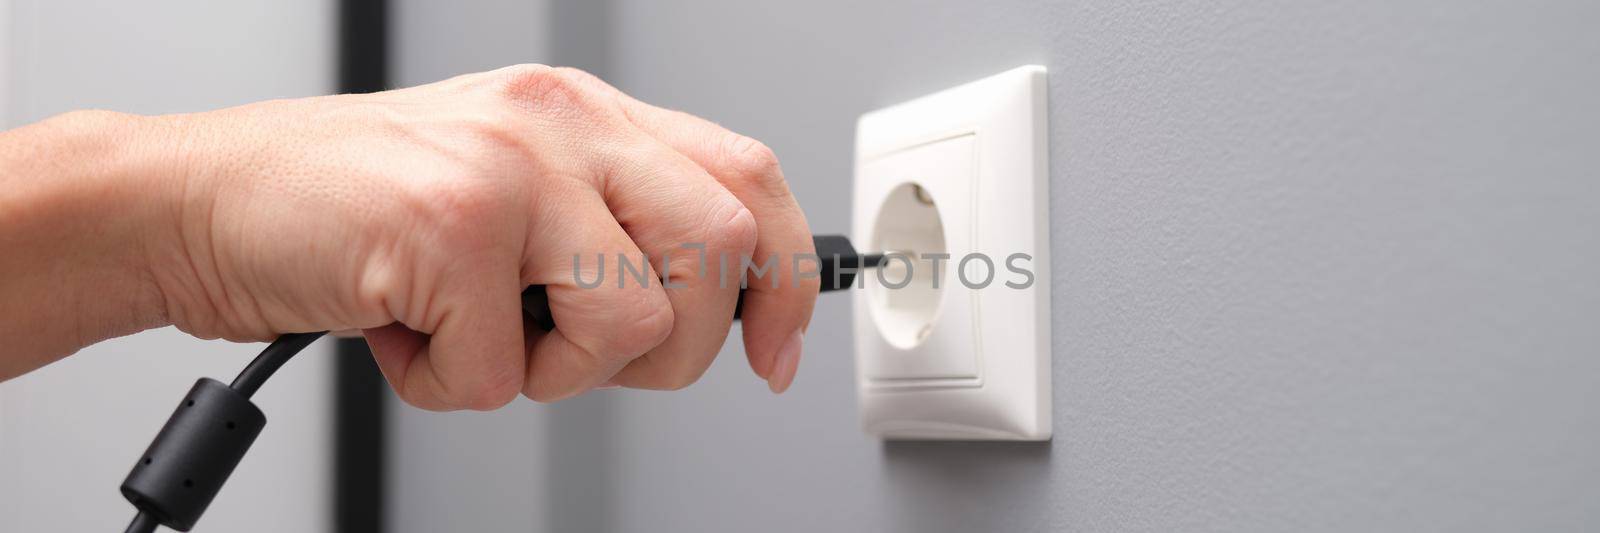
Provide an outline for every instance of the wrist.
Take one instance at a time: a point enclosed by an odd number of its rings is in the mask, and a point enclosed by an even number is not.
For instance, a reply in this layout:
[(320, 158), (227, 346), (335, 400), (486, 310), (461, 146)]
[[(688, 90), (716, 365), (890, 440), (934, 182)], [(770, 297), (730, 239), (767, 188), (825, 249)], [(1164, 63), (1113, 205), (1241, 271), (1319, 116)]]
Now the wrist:
[(165, 177), (172, 158), (157, 146), (164, 136), (156, 119), (103, 111), (70, 112), (5, 134), (0, 157), (8, 168), (0, 176), (0, 226), (10, 226), (1, 237), (18, 245), (28, 256), (0, 260), (0, 273), (12, 279), (4, 281), (6, 296), (21, 307), (0, 308), (9, 322), (35, 338), (33, 350), (22, 350), (41, 358), (29, 366), (38, 366), (96, 341), (166, 324), (164, 301), (154, 282), (147, 250), (167, 231), (173, 186)]
[(145, 116), (108, 112), (90, 112), (75, 118), (81, 147), (95, 155), (91, 160), (97, 167), (104, 182), (85, 203), (98, 210), (84, 214), (109, 223), (102, 227), (104, 248), (114, 252), (119, 276), (132, 291), (130, 316), (135, 331), (168, 325), (165, 301), (157, 283), (158, 269), (164, 266), (154, 260), (158, 252), (177, 241), (179, 203), (187, 187), (182, 154), (188, 138), (177, 117)]

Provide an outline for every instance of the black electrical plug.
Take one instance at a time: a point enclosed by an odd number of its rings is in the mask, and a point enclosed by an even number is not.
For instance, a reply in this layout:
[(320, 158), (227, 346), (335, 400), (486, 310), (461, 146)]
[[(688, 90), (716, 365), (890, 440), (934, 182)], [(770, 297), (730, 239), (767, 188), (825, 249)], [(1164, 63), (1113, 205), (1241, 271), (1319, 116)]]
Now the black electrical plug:
[[(885, 262), (884, 254), (862, 254), (857, 252), (847, 237), (840, 235), (815, 235), (813, 240), (819, 262), (818, 276), (821, 282), (819, 293), (847, 289), (855, 285), (856, 279), (861, 270), (880, 266)], [(523, 309), (532, 323), (547, 331), (554, 330), (556, 325), (550, 311), (545, 285), (532, 285), (522, 292)], [(738, 320), (742, 314), (744, 289), (741, 289), (738, 303), (733, 317)]]

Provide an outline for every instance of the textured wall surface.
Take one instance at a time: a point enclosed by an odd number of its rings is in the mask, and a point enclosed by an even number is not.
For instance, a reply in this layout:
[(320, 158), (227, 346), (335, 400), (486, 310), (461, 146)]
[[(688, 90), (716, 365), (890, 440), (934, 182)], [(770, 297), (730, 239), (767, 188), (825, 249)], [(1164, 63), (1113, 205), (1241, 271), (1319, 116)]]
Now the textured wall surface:
[[(11, 60), (10, 93), (10, 125), (24, 124), (73, 109), (98, 108), (141, 113), (198, 111), (263, 99), (320, 94), (333, 89), (333, 4), (324, 0), (291, 0), (123, 2), (114, 0), (9, 0), (12, 11), (0, 48)], [(135, 514), (117, 487), (196, 378), (207, 376), (229, 381), (263, 346), (197, 340), (168, 328), (103, 342), (50, 366), (0, 385), (0, 532), (120, 531)], [(327, 351), (318, 344), (283, 369), (253, 400), (268, 414), (268, 426), (198, 525), (199, 530), (239, 532), (323, 531), (328, 526), (331, 428), (328, 412), (331, 388)]]
[[(1050, 68), (1055, 440), (1047, 444), (883, 443), (862, 436), (856, 426), (848, 305), (841, 296), (825, 297), (809, 334), (801, 373), (791, 393), (774, 398), (751, 374), (735, 341), (700, 384), (674, 394), (613, 390), (547, 409), (522, 402), (507, 411), (539, 422), (435, 437), (403, 462), (457, 457), (456, 498), (547, 503), (480, 506), (450, 522), (463, 525), (511, 514), (534, 528), (568, 531), (973, 531), (1592, 530), (1600, 526), (1600, 309), (1600, 154), (1599, 70), (1600, 4), (1589, 2), (1445, 2), (1277, 5), (1239, 2), (1174, 3), (1007, 0), (992, 2), (665, 2), (617, 0), (603, 10), (602, 75), (645, 100), (707, 116), (772, 145), (818, 232), (846, 231), (854, 119), (865, 111), (1030, 62)], [(473, 490), (470, 476), (518, 453), (543, 465), (516, 494)]]

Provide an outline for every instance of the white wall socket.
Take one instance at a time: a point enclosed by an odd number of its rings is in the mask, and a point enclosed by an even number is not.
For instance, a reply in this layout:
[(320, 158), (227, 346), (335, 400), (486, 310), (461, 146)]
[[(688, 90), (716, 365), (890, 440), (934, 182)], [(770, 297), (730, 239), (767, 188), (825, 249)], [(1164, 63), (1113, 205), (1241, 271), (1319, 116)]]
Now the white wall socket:
[(861, 421), (866, 433), (892, 439), (1049, 440), (1051, 433), (1050, 287), (1046, 83), (1044, 67), (1026, 66), (864, 115), (858, 121), (853, 214), (853, 240), (867, 250), (903, 253), (874, 273), (863, 273), (865, 289), (854, 294), (854, 326)]

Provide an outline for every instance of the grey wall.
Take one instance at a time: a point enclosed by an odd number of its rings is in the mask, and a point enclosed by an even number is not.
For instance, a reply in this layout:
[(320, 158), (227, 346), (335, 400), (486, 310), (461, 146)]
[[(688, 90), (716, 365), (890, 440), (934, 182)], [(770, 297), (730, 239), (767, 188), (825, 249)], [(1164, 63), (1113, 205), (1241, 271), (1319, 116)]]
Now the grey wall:
[(818, 232), (845, 232), (854, 118), (865, 111), (1025, 63), (1050, 67), (1055, 440), (1044, 445), (880, 443), (857, 431), (847, 304), (841, 296), (824, 298), (810, 332), (800, 376), (789, 394), (773, 397), (751, 376), (735, 342), (701, 383), (677, 394), (611, 390), (548, 408), (523, 402), (470, 423), (401, 412), (410, 430), (395, 469), (426, 469), (450, 490), (396, 504), (442, 509), (428, 524), (568, 531), (1513, 530), (1594, 530), (1600, 523), (1600, 273), (1599, 72), (1600, 5), (1592, 2), (1432, 2), (1280, 5), (1237, 2), (781, 2), (616, 0), (586, 12), (603, 20), (604, 37), (585, 61), (620, 87), (646, 100), (707, 116), (772, 145)]
[(11, 13), (10, 0), (0, 0), (0, 127), (5, 127), (9, 124), (10, 90), (9, 66), (14, 45), (12, 43), (10, 21)]
[[(325, 0), (277, 0), (124, 2), (115, 0), (0, 0), (0, 66), (9, 64), (9, 77), (0, 71), (0, 126), (18, 126), (74, 109), (97, 108), (149, 114), (204, 110), (263, 99), (321, 94), (333, 89), (333, 4)], [(194, 381), (203, 375), (228, 381), (264, 346), (195, 340), (170, 327), (103, 342), (35, 372), (0, 384), (0, 532), (121, 531), (134, 512), (117, 490), (123, 478)], [(320, 344), (287, 366), (255, 398), (271, 422), (198, 525), (201, 530), (238, 532), (323, 531), (330, 523), (331, 366)]]

